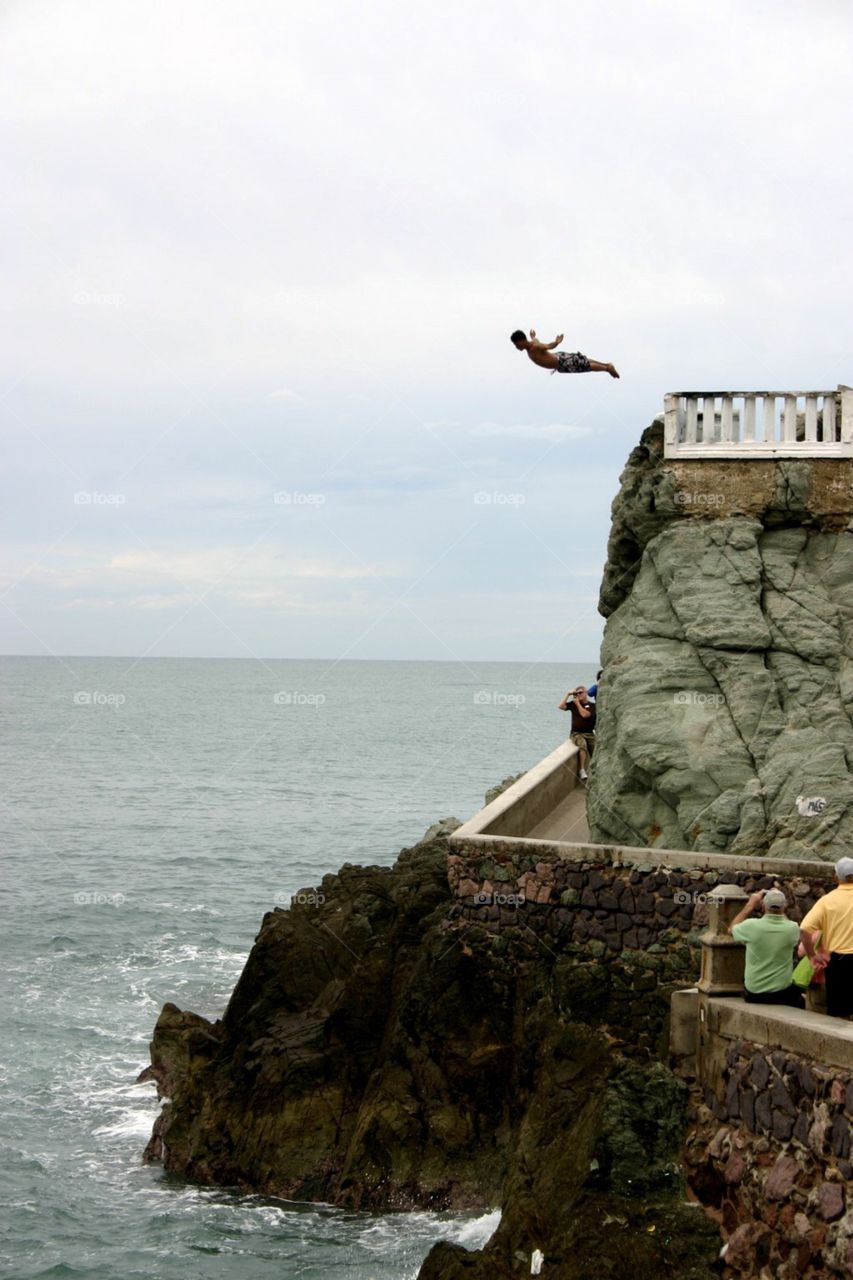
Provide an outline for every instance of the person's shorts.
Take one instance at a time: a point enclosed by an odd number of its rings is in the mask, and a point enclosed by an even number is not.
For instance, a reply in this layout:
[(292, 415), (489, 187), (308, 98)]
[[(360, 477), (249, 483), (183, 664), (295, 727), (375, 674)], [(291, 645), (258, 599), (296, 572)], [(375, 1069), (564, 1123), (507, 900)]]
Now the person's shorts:
[(594, 733), (571, 733), (570, 739), (578, 748), (585, 751), (591, 756), (593, 752), (595, 743)]
[(853, 1016), (853, 953), (842, 953), (832, 952), (829, 963), (825, 971), (825, 978), (827, 1009), (828, 1016), (845, 1017)]
[(759, 1003), (788, 1006), (801, 1009), (805, 1007), (803, 990), (792, 983), (786, 988), (772, 992), (760, 993), (755, 993), (745, 990), (744, 995), (745, 1001), (751, 1003)]
[(559, 351), (555, 353), (558, 362), (557, 367), (557, 371), (564, 373), (582, 373), (590, 371), (590, 365), (589, 360), (586, 356), (579, 352), (571, 353), (569, 352)]

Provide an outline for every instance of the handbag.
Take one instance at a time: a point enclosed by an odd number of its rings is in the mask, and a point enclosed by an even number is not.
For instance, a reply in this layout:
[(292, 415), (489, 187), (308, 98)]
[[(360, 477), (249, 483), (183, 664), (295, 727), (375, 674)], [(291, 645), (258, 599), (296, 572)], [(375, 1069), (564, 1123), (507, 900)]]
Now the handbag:
[(793, 971), (791, 980), (794, 984), (803, 989), (807, 988), (811, 985), (814, 975), (814, 968), (810, 958), (805, 954), (795, 967)]

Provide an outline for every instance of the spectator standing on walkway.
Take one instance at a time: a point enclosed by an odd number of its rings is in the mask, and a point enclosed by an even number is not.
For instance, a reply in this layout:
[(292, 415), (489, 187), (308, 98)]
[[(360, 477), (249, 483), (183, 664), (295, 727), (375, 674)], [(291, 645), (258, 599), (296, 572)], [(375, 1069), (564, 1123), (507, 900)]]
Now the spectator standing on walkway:
[[(802, 924), (804, 948), (816, 970), (825, 967), (827, 1014), (836, 1017), (850, 1017), (853, 1013), (853, 858), (844, 856), (834, 865), (838, 886), (820, 898), (803, 919)], [(829, 954), (828, 962), (816, 952), (814, 935), (820, 933), (820, 950)]]
[[(746, 949), (744, 984), (746, 1002), (788, 1005), (799, 1008), (805, 1007), (802, 991), (792, 981), (793, 953), (801, 938), (800, 926), (786, 917), (786, 899), (782, 890), (774, 889), (754, 892), (731, 924), (730, 930), (735, 940), (744, 944)], [(764, 911), (760, 918), (749, 918), (760, 905)]]
[(602, 672), (600, 669), (597, 673), (595, 683), (590, 686), (587, 690), (588, 695), (591, 700), (595, 701), (597, 697), (598, 683), (601, 678)]
[(590, 700), (586, 689), (582, 684), (566, 695), (558, 709), (571, 712), (571, 740), (578, 748), (579, 778), (585, 781), (588, 777), (586, 766), (593, 753), (595, 741), (594, 736), (596, 717), (595, 703)]

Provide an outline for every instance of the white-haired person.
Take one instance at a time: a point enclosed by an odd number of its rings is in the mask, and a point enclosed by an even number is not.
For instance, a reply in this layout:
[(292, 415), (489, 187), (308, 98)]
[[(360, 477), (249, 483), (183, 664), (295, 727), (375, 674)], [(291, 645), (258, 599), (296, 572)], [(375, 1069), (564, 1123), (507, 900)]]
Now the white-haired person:
[[(786, 916), (787, 899), (781, 890), (773, 888), (754, 892), (731, 924), (730, 930), (735, 940), (744, 944), (746, 950), (744, 982), (746, 1002), (788, 1005), (798, 1008), (805, 1008), (802, 990), (792, 982), (794, 951), (801, 939), (801, 928)], [(760, 905), (762, 912), (761, 917), (751, 918)]]
[[(816, 969), (825, 969), (826, 1011), (829, 1016), (849, 1018), (853, 1015), (853, 858), (844, 856), (835, 865), (837, 887), (820, 898), (802, 920), (804, 950)], [(830, 955), (828, 960), (816, 950), (816, 937), (819, 933), (821, 951)]]

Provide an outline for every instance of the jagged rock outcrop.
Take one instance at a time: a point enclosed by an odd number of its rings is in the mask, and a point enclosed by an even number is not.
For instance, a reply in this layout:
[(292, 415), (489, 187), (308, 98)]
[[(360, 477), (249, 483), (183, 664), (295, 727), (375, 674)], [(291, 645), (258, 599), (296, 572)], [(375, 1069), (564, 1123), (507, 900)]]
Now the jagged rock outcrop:
[[(286, 910), (269, 912), (221, 1022), (212, 1023), (167, 1004), (155, 1028), (150, 1074), (168, 1099), (145, 1154), (192, 1179), (296, 1198), (373, 1208), (501, 1207), (501, 1226), (484, 1250), (475, 1254), (446, 1243), (436, 1246), (422, 1268), (422, 1280), (492, 1280), (529, 1273), (532, 1250), (542, 1249), (553, 1280), (586, 1280), (591, 1275), (616, 1274), (634, 1280), (665, 1274), (684, 1280), (709, 1280), (719, 1243), (715, 1224), (687, 1203), (678, 1163), (686, 1122), (686, 1088), (656, 1061), (648, 1042), (662, 1039), (669, 990), (651, 989), (643, 952), (627, 953), (612, 979), (597, 967), (592, 944), (545, 942), (521, 919), (497, 935), (464, 919), (448, 883), (446, 832), (453, 824), (443, 824), (389, 868), (345, 866)], [(608, 1028), (624, 1018), (625, 999), (641, 1001), (649, 1030), (644, 1047), (616, 1040)], [(673, 958), (673, 986), (692, 978)]]
[(594, 841), (774, 856), (836, 858), (853, 843), (853, 532), (853, 465), (850, 460), (713, 461), (667, 462), (663, 459), (663, 424), (658, 421), (647, 430), (629, 459), (613, 509), (613, 519), (599, 609), (608, 618), (603, 646), (596, 750), (588, 793), (588, 816)]

